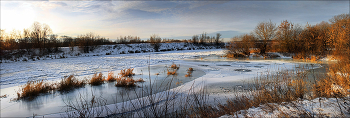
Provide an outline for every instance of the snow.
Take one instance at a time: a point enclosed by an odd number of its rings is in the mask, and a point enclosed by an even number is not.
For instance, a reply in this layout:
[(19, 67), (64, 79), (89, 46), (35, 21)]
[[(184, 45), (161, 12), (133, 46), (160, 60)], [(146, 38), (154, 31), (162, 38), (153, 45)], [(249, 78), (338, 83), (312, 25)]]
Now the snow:
[[(269, 105), (261, 105), (258, 107), (254, 108), (250, 108), (247, 110), (243, 110), (239, 111), (236, 115), (226, 115), (219, 117), (222, 118), (226, 118), (247, 117), (298, 117), (302, 117), (303, 114), (305, 118), (306, 117), (350, 117), (350, 114), (346, 114), (348, 111), (350, 107), (349, 107), (348, 103), (346, 103), (344, 99), (342, 99), (338, 98), (338, 102), (336, 98), (314, 98), (316, 99), (308, 100), (303, 100), (293, 101), (289, 103), (284, 102), (280, 104), (274, 103), (269, 103)], [(349, 100), (350, 97), (345, 98)], [(272, 105), (274, 108), (270, 109)], [(285, 115), (286, 113), (286, 116), (282, 116)]]
[[(160, 105), (166, 99), (163, 92), (177, 93), (181, 95), (187, 95), (190, 90), (199, 91), (202, 85), (212, 85), (225, 83), (232, 84), (248, 81), (261, 74), (268, 72), (272, 74), (284, 70), (295, 70), (297, 67), (310, 65), (308, 63), (279, 60), (235, 60), (225, 59), (219, 56), (224, 54), (226, 50), (218, 49), (210, 49), (211, 47), (200, 47), (192, 45), (187, 45), (179, 43), (170, 44), (162, 44), (160, 50), (171, 49), (175, 50), (182, 49), (198, 49), (202, 48), (204, 50), (185, 50), (179, 51), (153, 52), (151, 47), (144, 44), (119, 45), (114, 48), (113, 46), (105, 46), (94, 51), (83, 56), (74, 56), (80, 52), (76, 51), (69, 53), (69, 49), (64, 49), (69, 58), (55, 59), (50, 59), (22, 62), (2, 63), (1, 68), (1, 95), (6, 94), (8, 98), (1, 98), (1, 107), (2, 117), (6, 117), (4, 113), (11, 117), (10, 112), (20, 112), (24, 111), (29, 114), (21, 114), (25, 116), (30, 116), (36, 109), (26, 109), (22, 107), (26, 107), (40, 109), (48, 105), (65, 106), (57, 101), (52, 101), (56, 94), (46, 98), (42, 103), (34, 104), (29, 104), (24, 101), (19, 103), (11, 101), (16, 96), (14, 91), (18, 90), (18, 86), (24, 84), (29, 80), (36, 80), (43, 79), (51, 81), (56, 81), (68, 75), (73, 74), (80, 78), (88, 77), (97, 72), (101, 72), (106, 76), (108, 71), (116, 71), (128, 68), (143, 68), (149, 65), (155, 66), (160, 65), (169, 65), (173, 63), (195, 68), (206, 73), (204, 75), (170, 90), (154, 94)], [(144, 100), (148, 98), (141, 98), (125, 102), (96, 107), (93, 109), (98, 109), (104, 107), (108, 107), (111, 111), (115, 111), (118, 107), (127, 106), (132, 103), (137, 103), (136, 100)], [(37, 114), (47, 117), (56, 117), (67, 116), (67, 113), (63, 112), (58, 113), (54, 111), (49, 111), (49, 107), (45, 113)], [(231, 94), (229, 89), (221, 87), (222, 92), (214, 95), (210, 95), (224, 100), (227, 96)], [(127, 111), (122, 112), (134, 111), (146, 107), (141, 105), (128, 106)], [(142, 52), (144, 50), (151, 52), (145, 53), (128, 53), (134, 51), (138, 51)], [(252, 108), (251, 112), (260, 110), (263, 108)], [(171, 98), (178, 102), (182, 97)], [(106, 110), (102, 115), (110, 115)], [(111, 53), (111, 55), (105, 55), (105, 53)], [(317, 64), (315, 68), (322, 66)], [(278, 113), (271, 113), (271, 116)], [(70, 113), (75, 112), (70, 110)], [(121, 54), (122, 52), (127, 54)]]

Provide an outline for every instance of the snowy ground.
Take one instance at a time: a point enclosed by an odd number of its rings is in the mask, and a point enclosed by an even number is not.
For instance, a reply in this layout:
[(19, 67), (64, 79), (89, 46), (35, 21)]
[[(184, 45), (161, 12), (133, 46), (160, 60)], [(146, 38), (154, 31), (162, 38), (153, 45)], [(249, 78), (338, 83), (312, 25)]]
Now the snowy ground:
[[(300, 67), (310, 66), (310, 64), (298, 62), (286, 61), (282, 59), (276, 60), (230, 60), (222, 58), (218, 55), (224, 54), (224, 50), (218, 49), (213, 50), (191, 50), (177, 51), (159, 52), (145, 53), (114, 55), (105, 55), (85, 57), (75, 57), (50, 60), (41, 60), (26, 62), (3, 63), (1, 67), (1, 95), (8, 92), (8, 98), (1, 98), (1, 117), (12, 116), (17, 112), (25, 112), (28, 114), (21, 114), (21, 116), (31, 116), (34, 112), (38, 115), (45, 115), (45, 117), (59, 117), (68, 115), (64, 112), (60, 111), (49, 111), (49, 110), (38, 113), (36, 113), (51, 104), (60, 103), (60, 106), (64, 106), (63, 102), (52, 101), (52, 97), (47, 97), (37, 104), (29, 104), (25, 101), (9, 101), (16, 96), (14, 91), (18, 90), (18, 85), (23, 85), (29, 80), (46, 79), (50, 81), (56, 81), (67, 75), (74, 74), (78, 77), (87, 77), (97, 72), (102, 72), (106, 76), (108, 71), (116, 71), (127, 68), (143, 68), (150, 64), (151, 65), (169, 65), (173, 63), (182, 65), (186, 65), (186, 67), (192, 67), (200, 71), (205, 72), (205, 75), (186, 83), (182, 83), (181, 86), (172, 89), (169, 91), (185, 94), (190, 89), (198, 91), (203, 83), (208, 86), (213, 97), (222, 99), (227, 98), (228, 94), (232, 89), (236, 89), (243, 82), (248, 81), (254, 77), (266, 72), (273, 73), (286, 70), (293, 70)], [(120, 106), (127, 103), (108, 104), (107, 106), (113, 111), (116, 106)], [(159, 101), (163, 101), (161, 93), (158, 93)], [(99, 91), (103, 91), (105, 90), (102, 86)], [(101, 114), (107, 115), (111, 113), (106, 112)], [(314, 68), (320, 67), (320, 65), (315, 65)], [(226, 88), (231, 84), (232, 84), (231, 88)], [(132, 111), (132, 107), (128, 110)], [(138, 70), (137, 74), (141, 72)]]

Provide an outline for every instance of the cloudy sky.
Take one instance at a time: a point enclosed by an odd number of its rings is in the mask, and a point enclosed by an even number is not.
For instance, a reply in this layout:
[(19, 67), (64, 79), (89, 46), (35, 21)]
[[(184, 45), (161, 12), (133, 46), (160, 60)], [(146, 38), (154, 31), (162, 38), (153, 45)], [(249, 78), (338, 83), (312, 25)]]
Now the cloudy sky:
[(230, 38), (237, 35), (251, 32), (259, 22), (268, 21), (270, 20), (278, 25), (281, 21), (286, 20), (303, 26), (308, 23), (313, 25), (322, 21), (327, 21), (334, 16), (345, 13), (349, 13), (349, 1), (343, 1), (1, 1), (1, 28), (8, 32), (14, 29), (20, 30), (31, 27), (34, 21), (47, 24), (50, 26), (54, 34), (76, 37), (78, 35), (93, 32), (109, 39), (115, 39), (120, 36), (125, 36), (129, 35), (136, 36), (146, 39), (153, 34), (157, 34), (163, 38), (189, 38), (196, 34), (200, 34), (206, 32), (213, 37), (215, 33), (222, 33), (224, 38)]

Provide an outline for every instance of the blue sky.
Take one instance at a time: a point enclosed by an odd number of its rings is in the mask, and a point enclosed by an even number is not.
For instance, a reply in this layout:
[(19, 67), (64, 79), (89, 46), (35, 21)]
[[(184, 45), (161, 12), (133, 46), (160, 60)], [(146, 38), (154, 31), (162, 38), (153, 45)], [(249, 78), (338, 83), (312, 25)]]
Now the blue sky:
[(125, 36), (129, 35), (136, 36), (146, 39), (153, 34), (157, 34), (163, 38), (190, 38), (195, 34), (199, 34), (206, 32), (213, 37), (215, 33), (223, 33), (222, 37), (228, 39), (240, 34), (251, 32), (259, 22), (268, 21), (270, 20), (278, 25), (281, 21), (286, 20), (304, 26), (308, 23), (313, 25), (322, 21), (327, 21), (334, 16), (345, 13), (349, 13), (349, 1), (1, 1), (1, 28), (8, 32), (14, 29), (21, 30), (28, 28), (36, 21), (47, 24), (50, 26), (54, 34), (62, 35), (66, 35), (74, 37), (78, 35), (93, 32), (109, 39), (115, 39), (120, 36)]

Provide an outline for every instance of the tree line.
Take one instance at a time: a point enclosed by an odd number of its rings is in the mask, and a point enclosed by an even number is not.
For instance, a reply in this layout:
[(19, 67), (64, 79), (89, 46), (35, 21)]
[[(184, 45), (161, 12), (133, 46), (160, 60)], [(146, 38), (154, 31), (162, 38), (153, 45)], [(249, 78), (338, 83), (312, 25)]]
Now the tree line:
[(34, 22), (30, 28), (23, 29), (23, 31), (18, 30), (14, 30), (9, 33), (6, 33), (5, 30), (1, 30), (0, 43), (1, 54), (5, 50), (11, 51), (12, 50), (18, 50), (29, 53), (32, 52), (32, 49), (39, 49), (40, 53), (43, 54), (53, 53), (58, 52), (60, 47), (71, 47), (78, 46), (85, 52), (89, 52), (93, 46), (106, 44), (110, 44), (112, 42), (107, 39), (98, 35), (93, 33), (89, 33), (77, 36), (78, 37), (74, 38), (67, 36), (59, 36), (52, 33), (52, 29), (46, 24), (42, 24), (38, 22)]
[(0, 44), (1, 55), (5, 55), (5, 52), (7, 55), (11, 54), (12, 50), (18, 50), (14, 52), (20, 52), (20, 55), (27, 53), (28, 54), (32, 53), (34, 49), (39, 49), (41, 55), (59, 52), (59, 47), (70, 47), (70, 50), (73, 51), (75, 46), (78, 46), (81, 52), (88, 53), (93, 50), (99, 45), (114, 44), (120, 44), (143, 43), (151, 43), (156, 48), (160, 46), (159, 42), (160, 43), (183, 42), (201, 44), (210, 43), (214, 43), (219, 44), (221, 34), (219, 33), (212, 37), (208, 36), (205, 32), (201, 36), (195, 35), (190, 39), (183, 39), (181, 40), (177, 39), (173, 39), (161, 38), (155, 34), (151, 35), (149, 39), (145, 40), (141, 40), (139, 36), (122, 36), (118, 37), (115, 41), (111, 41), (92, 32), (80, 35), (76, 37), (64, 36), (66, 35), (60, 36), (53, 34), (52, 30), (48, 24), (42, 24), (38, 22), (34, 22), (30, 28), (23, 29), (23, 31), (18, 30), (14, 30), (8, 33), (1, 29)]
[(274, 23), (270, 21), (264, 22), (259, 23), (251, 33), (233, 37), (231, 41), (227, 47), (229, 50), (228, 54), (235, 56), (233, 57), (244, 56), (249, 56), (250, 52), (254, 50), (263, 56), (267, 52), (274, 52), (289, 53), (297, 55), (301, 57), (301, 58), (305, 58), (311, 55), (318, 56), (324, 56), (328, 54), (333, 54), (340, 57), (345, 57), (350, 58), (349, 54), (350, 48), (350, 19), (349, 14), (340, 14), (342, 15), (337, 15), (332, 18), (327, 22), (323, 21), (315, 25), (308, 24), (304, 27), (298, 24), (295, 24), (287, 20), (282, 21), (278, 26)]

